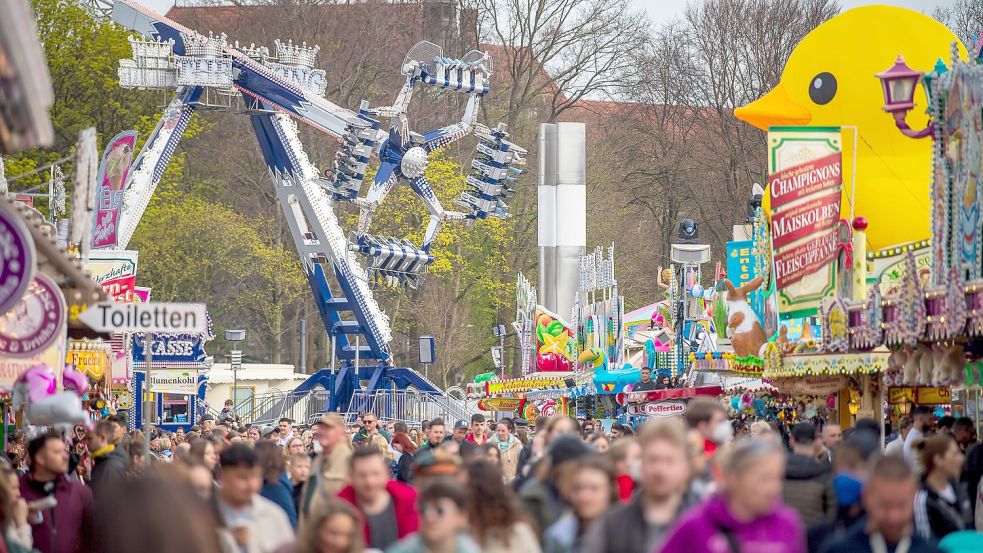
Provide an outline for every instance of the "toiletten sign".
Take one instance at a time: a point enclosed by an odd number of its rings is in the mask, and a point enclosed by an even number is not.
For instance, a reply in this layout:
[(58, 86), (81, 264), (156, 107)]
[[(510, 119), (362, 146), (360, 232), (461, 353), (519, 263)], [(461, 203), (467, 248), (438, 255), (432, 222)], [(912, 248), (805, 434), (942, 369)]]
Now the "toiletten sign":
[(839, 128), (811, 127), (772, 127), (769, 131), (769, 176), (770, 226), (780, 315), (782, 319), (816, 315), (822, 298), (835, 290), (835, 268), (833, 264), (837, 254), (836, 225), (840, 218), (842, 175), (841, 133)]

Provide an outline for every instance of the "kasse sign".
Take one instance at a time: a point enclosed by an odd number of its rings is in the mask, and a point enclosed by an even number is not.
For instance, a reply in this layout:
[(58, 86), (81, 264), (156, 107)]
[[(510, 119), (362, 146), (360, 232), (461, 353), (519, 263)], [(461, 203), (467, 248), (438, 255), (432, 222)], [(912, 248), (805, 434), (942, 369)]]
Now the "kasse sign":
[(98, 332), (156, 332), (179, 333), (207, 333), (206, 305), (202, 304), (178, 303), (118, 304), (110, 303), (94, 304), (79, 316), (79, 320)]

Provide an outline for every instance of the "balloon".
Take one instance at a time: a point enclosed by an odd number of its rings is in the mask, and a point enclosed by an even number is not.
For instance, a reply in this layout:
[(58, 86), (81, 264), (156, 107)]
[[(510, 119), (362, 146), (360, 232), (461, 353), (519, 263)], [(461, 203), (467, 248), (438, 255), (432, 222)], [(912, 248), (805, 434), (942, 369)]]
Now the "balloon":
[(493, 372), (487, 372), (478, 375), (474, 377), (474, 383), (482, 383), (495, 378), (496, 374)]
[(731, 405), (732, 409), (737, 410), (739, 410), (741, 401), (739, 397), (735, 396), (736, 397), (733, 397), (731, 401)]
[(703, 287), (699, 284), (694, 284), (690, 290), (691, 296), (695, 298), (699, 298), (703, 296), (704, 291)]
[(540, 371), (547, 372), (566, 372), (571, 370), (571, 363), (561, 355), (553, 352), (548, 352), (546, 353), (539, 353), (537, 356), (537, 366)]
[[(763, 130), (771, 126), (859, 127), (862, 136), (853, 152), (854, 130), (844, 128), (842, 143), (842, 191), (841, 216), (847, 218), (860, 214), (870, 220), (865, 238), (872, 251), (929, 237), (929, 182), (925, 172), (931, 165), (933, 140), (912, 140), (898, 131), (892, 117), (882, 111), (882, 88), (873, 76), (890, 67), (900, 53), (914, 70), (932, 71), (937, 59), (950, 60), (950, 45), (956, 41), (960, 58), (966, 59), (966, 50), (954, 33), (931, 17), (906, 8), (873, 5), (854, 8), (831, 18), (808, 33), (793, 50), (784, 68), (779, 84), (762, 98), (735, 110), (735, 116)], [(925, 96), (921, 86), (915, 86), (916, 107), (907, 114), (907, 123), (915, 130), (927, 125)], [(761, 205), (766, 214), (770, 210), (770, 190), (766, 191)]]
[(90, 385), (87, 377), (76, 369), (75, 365), (71, 364), (67, 364), (63, 374), (63, 385), (66, 390), (74, 391), (80, 397), (84, 396), (88, 392)]

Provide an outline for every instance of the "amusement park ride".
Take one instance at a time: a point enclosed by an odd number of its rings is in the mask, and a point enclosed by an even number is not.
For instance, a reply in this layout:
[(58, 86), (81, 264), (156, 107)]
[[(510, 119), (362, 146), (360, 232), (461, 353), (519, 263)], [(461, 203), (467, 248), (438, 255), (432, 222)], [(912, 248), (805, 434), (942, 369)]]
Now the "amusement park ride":
[[(445, 58), (440, 47), (424, 41), (411, 48), (400, 67), (406, 80), (393, 105), (371, 109), (364, 100), (356, 113), (325, 100), (326, 72), (313, 67), (319, 48), (276, 41), (276, 56), (266, 48), (227, 43), (225, 35), (206, 37), (128, 0), (96, 0), (113, 20), (143, 36), (130, 39), (134, 59), (120, 60), (120, 84), (124, 88), (177, 90), (134, 164), (126, 185), (119, 222), (118, 248), (126, 248), (187, 125), (196, 111), (220, 109), (248, 115), (327, 331), (332, 339), (333, 358), (340, 362), (340, 371), (331, 371), (332, 411), (368, 381), (364, 391), (412, 386), (424, 392), (441, 392), (437, 387), (415, 371), (392, 365), (390, 323), (372, 295), (372, 282), (415, 287), (433, 260), (431, 248), (443, 222), (455, 220), (469, 222), (490, 217), (505, 217), (515, 181), (524, 164), (526, 151), (510, 142), (504, 124), (492, 129), (476, 122), (480, 98), (489, 91), (490, 61), (486, 53), (472, 50), (459, 59)], [(465, 190), (457, 202), (463, 211), (445, 211), (424, 175), (430, 153), (473, 133), (479, 140)], [(405, 181), (426, 206), (431, 216), (421, 245), (405, 239), (370, 235), (371, 216), (398, 182)], [(420, 134), (410, 130), (406, 113), (416, 86), (427, 86), (470, 95), (461, 121)], [(332, 174), (321, 176), (305, 154), (294, 119), (341, 141)], [(348, 201), (360, 209), (357, 229), (347, 237), (333, 208)], [(381, 163), (368, 192), (360, 196), (367, 164), (374, 154)], [(367, 258), (367, 269), (358, 260), (358, 253)]]

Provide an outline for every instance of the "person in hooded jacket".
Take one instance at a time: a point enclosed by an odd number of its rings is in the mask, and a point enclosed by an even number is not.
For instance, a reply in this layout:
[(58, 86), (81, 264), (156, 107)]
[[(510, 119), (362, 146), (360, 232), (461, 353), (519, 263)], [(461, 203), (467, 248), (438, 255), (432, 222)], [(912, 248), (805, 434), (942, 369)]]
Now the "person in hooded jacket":
[(799, 422), (792, 427), (790, 441), (792, 452), (786, 460), (785, 477), (783, 489), (783, 498), (785, 503), (796, 510), (806, 525), (812, 525), (834, 515), (836, 511), (836, 501), (830, 471), (830, 466), (817, 460), (818, 444), (816, 437), (816, 428), (811, 422)]

